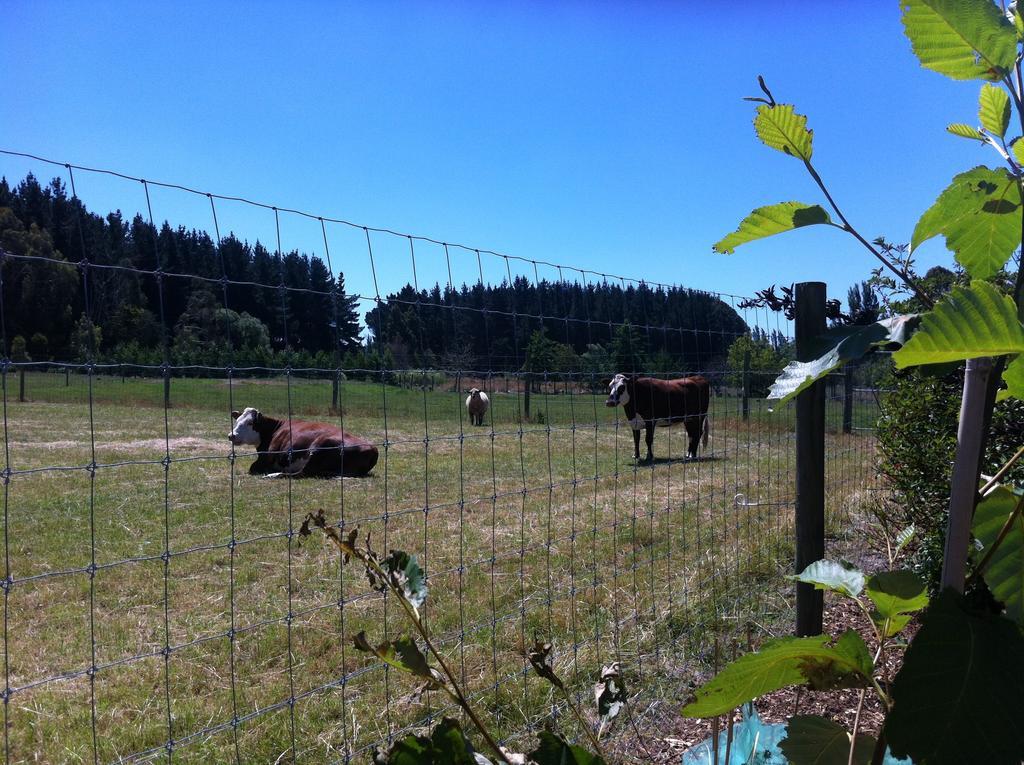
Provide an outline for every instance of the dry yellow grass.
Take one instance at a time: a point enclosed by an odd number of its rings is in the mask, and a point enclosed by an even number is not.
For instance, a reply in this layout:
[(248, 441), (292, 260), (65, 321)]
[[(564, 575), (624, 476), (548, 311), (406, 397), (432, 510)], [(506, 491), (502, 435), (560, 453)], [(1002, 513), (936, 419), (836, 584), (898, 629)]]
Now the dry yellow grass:
[[(410, 699), (413, 683), (370, 662), (351, 647), (350, 636), (363, 629), (375, 640), (406, 631), (395, 605), (370, 591), (360, 571), (341, 568), (335, 549), (319, 539), (293, 536), (306, 512), (323, 507), (333, 522), (368, 532), (377, 548), (399, 547), (416, 555), (429, 576), (428, 626), (499, 735), (510, 737), (549, 713), (552, 700), (542, 681), (524, 675), (523, 645), (538, 637), (556, 643), (558, 669), (585, 693), (600, 664), (620, 659), (633, 687), (679, 677), (708, 651), (715, 632), (754, 623), (766, 628), (788, 608), (777, 574), (789, 565), (793, 454), (788, 426), (759, 417), (743, 424), (722, 408), (714, 417), (710, 457), (694, 464), (679, 460), (686, 446), (682, 430), (658, 430), (655, 466), (632, 466), (632, 436), (588, 397), (579, 396), (568, 420), (565, 396), (544, 425), (505, 420), (498, 395), (496, 425), (472, 429), (434, 401), (424, 421), (418, 392), (394, 392), (382, 459), (369, 479), (273, 481), (248, 476), (249, 453), (232, 454), (221, 400), (168, 409), (150, 407), (88, 401), (8, 403), (6, 441), (12, 474), (4, 495), (7, 578), (5, 639), (8, 751), (10, 762), (65, 762), (165, 757), (172, 740), (175, 761), (326, 762), (362, 757), (376, 743), (443, 710), (441, 698)], [(828, 436), (835, 481), (828, 500), (837, 517), (864, 487), (874, 457), (869, 436)], [(383, 445), (385, 434), (379, 408), (353, 405), (344, 426)]]

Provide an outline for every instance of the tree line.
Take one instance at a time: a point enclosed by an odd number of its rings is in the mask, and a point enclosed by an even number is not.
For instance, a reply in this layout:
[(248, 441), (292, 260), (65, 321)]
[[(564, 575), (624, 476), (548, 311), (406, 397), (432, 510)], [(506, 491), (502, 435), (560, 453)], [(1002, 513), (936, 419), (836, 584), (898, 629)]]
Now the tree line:
[(206, 231), (153, 224), (138, 214), (128, 220), (119, 210), (102, 215), (89, 211), (59, 178), (43, 185), (31, 173), (15, 185), (0, 179), (0, 224), (6, 352), (14, 361), (109, 362), (140, 365), (298, 367), (357, 370), (428, 368), (514, 372), (640, 371), (701, 369), (723, 361), (731, 343), (749, 330), (737, 312), (715, 295), (679, 288), (559, 281), (532, 282), (522, 277), (496, 285), (448, 285), (416, 290), (410, 284), (387, 296), (360, 321), (357, 297), (346, 293), (344, 274), (333, 275), (321, 258), (294, 251), (279, 253), (229, 234), (218, 241)]
[(22, 338), (26, 354), (34, 360), (85, 361), (162, 364), (166, 357), (172, 364), (241, 365), (334, 364), (335, 351), (343, 354), (361, 348), (357, 299), (346, 294), (343, 274), (333, 275), (321, 259), (294, 251), (279, 254), (230, 234), (217, 241), (205, 231), (152, 224), (139, 214), (128, 220), (118, 210), (104, 216), (89, 211), (79, 198), (70, 195), (60, 178), (43, 185), (31, 174), (15, 186), (0, 179), (0, 248), (14, 256), (37, 256), (48, 260), (4, 257), (3, 294), (7, 338)]
[(574, 281), (531, 281), (523, 276), (494, 285), (435, 286), (417, 291), (410, 284), (390, 295), (366, 314), (367, 327), (375, 342), (387, 346), (400, 366), (506, 371), (574, 373), (596, 366), (602, 370), (675, 372), (702, 369), (723, 359), (735, 337), (748, 333), (747, 325), (734, 309), (713, 294), (674, 287), (653, 287), (643, 283), (625, 287), (605, 281), (585, 285)]

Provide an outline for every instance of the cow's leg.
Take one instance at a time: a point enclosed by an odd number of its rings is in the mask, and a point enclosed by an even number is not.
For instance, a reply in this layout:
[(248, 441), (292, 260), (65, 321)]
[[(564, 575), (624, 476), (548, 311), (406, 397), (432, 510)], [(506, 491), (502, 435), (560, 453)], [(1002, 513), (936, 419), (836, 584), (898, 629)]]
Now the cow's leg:
[(640, 463), (640, 453), (639, 449), (640, 435), (640, 430), (634, 427), (632, 431), (634, 443), (634, 458), (636, 462)]
[(274, 466), (273, 464), (273, 460), (264, 454), (258, 454), (256, 459), (250, 466), (248, 470), (250, 475), (263, 475), (272, 471)]
[(654, 437), (655, 423), (653, 420), (646, 424), (645, 440), (647, 451), (645, 462), (648, 463), (653, 463), (653, 457), (652, 446)]
[(698, 425), (695, 425), (693, 418), (688, 415), (685, 419), (685, 427), (688, 438), (688, 446), (685, 459), (690, 460), (696, 459), (696, 448), (699, 437)]
[(283, 463), (279, 472), (267, 473), (266, 478), (282, 478), (290, 476), (297, 477), (303, 473), (316, 451), (311, 448), (291, 451), (283, 453)]

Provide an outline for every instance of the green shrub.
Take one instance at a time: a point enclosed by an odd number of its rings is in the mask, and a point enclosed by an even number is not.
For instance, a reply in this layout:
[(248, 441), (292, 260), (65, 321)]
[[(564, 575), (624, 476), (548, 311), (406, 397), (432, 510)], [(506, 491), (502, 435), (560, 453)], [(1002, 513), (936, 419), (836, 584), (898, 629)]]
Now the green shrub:
[[(896, 375), (894, 390), (883, 401), (878, 427), (878, 442), (881, 453), (879, 468), (894, 494), (878, 511), (879, 518), (891, 533), (913, 523), (919, 531), (913, 563), (915, 568), (933, 588), (937, 585), (941, 570), (950, 488), (950, 468), (955, 456), (958, 418), (963, 381), (961, 371), (940, 378), (926, 376), (916, 371)], [(982, 472), (990, 475), (1010, 458), (1024, 441), (1024, 402), (1008, 398), (995, 406)], [(1008, 481), (1024, 482), (1024, 464), (1019, 463), (1009, 474)]]

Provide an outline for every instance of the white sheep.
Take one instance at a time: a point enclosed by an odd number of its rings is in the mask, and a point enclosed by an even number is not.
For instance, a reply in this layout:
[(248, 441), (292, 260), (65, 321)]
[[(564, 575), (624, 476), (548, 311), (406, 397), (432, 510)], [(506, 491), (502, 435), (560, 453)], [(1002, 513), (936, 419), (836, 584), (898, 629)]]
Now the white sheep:
[(489, 406), (489, 399), (486, 393), (477, 388), (473, 388), (469, 390), (469, 395), (466, 400), (466, 405), (472, 425), (484, 425), (484, 418)]

